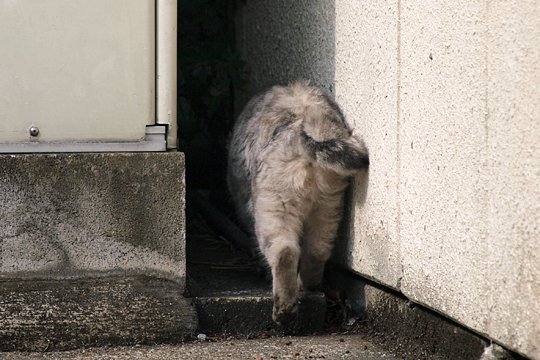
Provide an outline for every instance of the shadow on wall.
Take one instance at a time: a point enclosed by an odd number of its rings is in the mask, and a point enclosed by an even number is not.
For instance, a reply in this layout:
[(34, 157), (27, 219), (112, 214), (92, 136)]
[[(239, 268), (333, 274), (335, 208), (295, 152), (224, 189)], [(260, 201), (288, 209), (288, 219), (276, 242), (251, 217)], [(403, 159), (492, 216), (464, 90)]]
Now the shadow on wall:
[(270, 2), (262, 0), (248, 0), (238, 9), (236, 21), (236, 36), (237, 46), (242, 56), (248, 63), (250, 74), (248, 90), (235, 98), (237, 114), (251, 96), (273, 85), (280, 84), (284, 85), (292, 81), (300, 79), (310, 79), (314, 85), (324, 88), (330, 93), (334, 94), (335, 68), (335, 1), (323, 0), (275, 0)]
[(351, 259), (351, 255), (354, 251), (355, 239), (354, 225), (355, 221), (355, 207), (362, 207), (365, 203), (368, 191), (369, 177), (369, 170), (360, 172), (355, 178), (351, 179), (350, 185), (345, 195), (344, 204), (344, 215), (338, 230), (338, 236), (333, 256), (333, 258), (336, 262), (343, 263), (350, 263)]

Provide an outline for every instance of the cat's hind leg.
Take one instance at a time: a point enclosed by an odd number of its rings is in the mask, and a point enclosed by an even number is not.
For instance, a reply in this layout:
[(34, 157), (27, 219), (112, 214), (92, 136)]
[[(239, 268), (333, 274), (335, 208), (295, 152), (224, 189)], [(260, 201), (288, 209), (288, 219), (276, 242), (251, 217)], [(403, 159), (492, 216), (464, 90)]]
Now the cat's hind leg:
[(255, 228), (261, 251), (265, 257), (271, 269), (273, 289), (273, 310), (272, 317), (274, 321), (280, 324), (285, 324), (292, 321), (296, 316), (298, 304), (298, 290), (297, 281), (300, 253), (299, 238), (302, 227), (301, 222), (295, 211), (290, 211), (291, 206), (283, 203), (281, 199), (269, 195), (262, 197), (265, 199), (255, 202)]

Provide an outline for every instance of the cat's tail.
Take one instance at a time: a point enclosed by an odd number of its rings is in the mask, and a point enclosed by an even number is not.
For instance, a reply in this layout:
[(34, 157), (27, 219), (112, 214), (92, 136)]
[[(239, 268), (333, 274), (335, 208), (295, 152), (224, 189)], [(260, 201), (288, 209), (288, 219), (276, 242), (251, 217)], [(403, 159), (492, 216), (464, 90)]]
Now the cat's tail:
[(330, 169), (344, 176), (351, 176), (360, 170), (369, 167), (369, 155), (368, 150), (363, 142), (351, 135), (347, 138), (341, 138), (329, 139), (321, 141), (317, 141), (311, 137), (304, 131), (301, 132), (303, 141), (310, 155), (319, 166)]
[(321, 90), (302, 81), (294, 83), (288, 87), (289, 93), (280, 97), (276, 102), (281, 110), (285, 109), (287, 114), (292, 114), (294, 118), (301, 120), (299, 126), (301, 141), (309, 156), (317, 166), (330, 169), (344, 176), (350, 176), (369, 166), (368, 150), (363, 142), (352, 135), (351, 129), (337, 103)]

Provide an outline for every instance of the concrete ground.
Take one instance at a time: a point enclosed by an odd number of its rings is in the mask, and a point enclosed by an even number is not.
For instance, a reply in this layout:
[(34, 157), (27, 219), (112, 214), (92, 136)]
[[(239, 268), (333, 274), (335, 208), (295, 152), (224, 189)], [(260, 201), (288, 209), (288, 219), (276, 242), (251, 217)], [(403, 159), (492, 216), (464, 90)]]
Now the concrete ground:
[(117, 360), (128, 359), (199, 359), (203, 360), (236, 359), (251, 359), (258, 360), (281, 359), (352, 359), (365, 360), (398, 359), (391, 354), (365, 339), (359, 335), (326, 335), (320, 336), (267, 338), (247, 340), (243, 339), (229, 339), (213, 341), (198, 341), (175, 345), (144, 346), (107, 348), (95, 348), (64, 352), (36, 353), (0, 353), (0, 359), (8, 360), (29, 359), (93, 359), (113, 359)]

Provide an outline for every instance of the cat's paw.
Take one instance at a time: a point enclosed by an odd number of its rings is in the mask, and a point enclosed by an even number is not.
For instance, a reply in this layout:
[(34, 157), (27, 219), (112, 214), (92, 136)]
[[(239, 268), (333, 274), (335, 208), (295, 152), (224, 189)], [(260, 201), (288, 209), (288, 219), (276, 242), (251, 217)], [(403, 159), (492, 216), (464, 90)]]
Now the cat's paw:
[(285, 325), (289, 324), (295, 320), (298, 310), (298, 300), (296, 296), (294, 299), (290, 299), (287, 301), (283, 301), (277, 294), (274, 298), (274, 304), (273, 308), (272, 319), (279, 325)]

